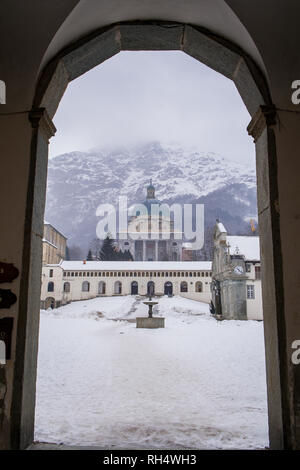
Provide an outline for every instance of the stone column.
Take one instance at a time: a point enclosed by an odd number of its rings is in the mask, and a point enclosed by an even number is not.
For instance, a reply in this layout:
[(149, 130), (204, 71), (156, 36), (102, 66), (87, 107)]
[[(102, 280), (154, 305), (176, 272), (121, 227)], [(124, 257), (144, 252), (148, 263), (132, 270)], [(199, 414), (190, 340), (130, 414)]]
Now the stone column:
[(268, 395), (268, 404), (270, 439), (271, 448), (300, 448), (300, 365), (293, 364), (291, 359), (293, 341), (300, 338), (299, 293), (300, 263), (295, 259), (296, 249), (299, 243), (300, 223), (299, 209), (300, 205), (299, 183), (300, 163), (298, 152), (300, 145), (300, 113), (289, 111), (279, 111), (271, 107), (261, 106), (248, 127), (248, 131), (253, 137), (256, 145), (257, 163), (258, 207), (262, 276), (263, 305)]
[(158, 261), (158, 242), (156, 239), (155, 244), (155, 261)]
[(31, 149), (27, 182), (27, 195), (24, 199), (26, 205), (22, 260), (22, 276), (20, 284), (20, 300), (16, 333), (15, 365), (14, 369), (13, 390), (11, 408), (11, 448), (24, 448), (33, 441), (36, 382), (37, 354), (38, 345), (40, 296), (42, 257), (42, 245), (46, 189), (47, 173), (48, 147), (49, 138), (54, 134), (56, 130), (44, 107), (32, 110), (29, 114), (29, 120), (32, 126)]
[(142, 242), (143, 246), (143, 250), (142, 254), (143, 252), (142, 257), (143, 261), (145, 261), (146, 255), (146, 248), (145, 243), (146, 243), (144, 239)]

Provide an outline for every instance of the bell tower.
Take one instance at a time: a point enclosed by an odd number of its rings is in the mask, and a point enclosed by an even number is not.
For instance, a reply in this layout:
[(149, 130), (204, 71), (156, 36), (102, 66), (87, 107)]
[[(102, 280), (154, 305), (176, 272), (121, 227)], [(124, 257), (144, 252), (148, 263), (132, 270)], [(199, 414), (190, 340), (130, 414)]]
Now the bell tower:
[(147, 199), (155, 199), (155, 189), (152, 183), (152, 179), (150, 179), (150, 183), (147, 187)]

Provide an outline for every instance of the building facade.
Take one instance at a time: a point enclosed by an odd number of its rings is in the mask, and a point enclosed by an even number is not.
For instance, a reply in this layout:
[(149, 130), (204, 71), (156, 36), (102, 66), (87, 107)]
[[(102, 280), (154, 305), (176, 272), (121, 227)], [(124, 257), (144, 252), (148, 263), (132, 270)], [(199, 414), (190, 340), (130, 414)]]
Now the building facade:
[(91, 261), (63, 261), (58, 264), (42, 266), (41, 308), (57, 307), (68, 303), (72, 301), (89, 299), (99, 296), (130, 295), (138, 295), (145, 296), (151, 293), (158, 296), (167, 295), (180, 295), (191, 299), (209, 303), (211, 299), (211, 262), (161, 262)]
[(67, 239), (65, 236), (49, 223), (45, 221), (44, 223), (43, 246), (43, 253), (42, 260), (43, 264), (57, 264), (62, 260), (66, 259), (66, 249)]
[(262, 300), (259, 237), (255, 236), (228, 236), (225, 228), (223, 224), (217, 221), (214, 232), (214, 254), (212, 268), (212, 299), (214, 308), (216, 314), (225, 319), (256, 320), (263, 320)]
[(129, 250), (135, 261), (181, 261), (182, 257), (182, 241), (183, 239), (182, 232), (176, 231), (173, 214), (169, 211), (168, 206), (161, 203), (155, 196), (155, 188), (150, 179), (150, 183), (147, 187), (147, 194), (146, 199), (142, 203), (133, 205), (129, 210), (133, 215), (129, 218), (127, 234), (124, 240), (123, 235), (120, 231), (117, 236), (119, 248), (123, 251)]

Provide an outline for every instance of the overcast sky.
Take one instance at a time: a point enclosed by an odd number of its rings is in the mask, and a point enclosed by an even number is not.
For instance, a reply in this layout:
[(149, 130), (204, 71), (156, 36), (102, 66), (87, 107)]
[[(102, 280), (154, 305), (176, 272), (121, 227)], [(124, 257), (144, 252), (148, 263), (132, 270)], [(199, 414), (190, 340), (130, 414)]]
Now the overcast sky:
[(214, 152), (230, 159), (253, 165), (255, 160), (255, 152), (254, 145), (246, 130), (250, 117), (233, 83), (229, 80), (182, 52), (122, 52), (70, 83), (54, 119), (57, 130), (56, 136), (50, 140), (50, 157), (76, 150), (86, 150), (97, 147), (113, 147), (117, 145), (128, 145), (155, 140), (166, 142), (177, 142), (185, 146), (195, 146), (201, 151)]

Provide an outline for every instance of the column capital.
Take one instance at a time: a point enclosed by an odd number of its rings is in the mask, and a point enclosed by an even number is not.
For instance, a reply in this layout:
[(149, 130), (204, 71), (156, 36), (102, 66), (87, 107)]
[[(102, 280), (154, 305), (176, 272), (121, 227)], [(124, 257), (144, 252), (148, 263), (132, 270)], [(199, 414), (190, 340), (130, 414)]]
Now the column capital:
[(266, 127), (271, 126), (276, 124), (276, 108), (273, 106), (265, 105), (261, 105), (253, 117), (249, 124), (247, 128), (248, 134), (253, 137), (255, 143), (257, 141), (263, 132)]
[(47, 108), (33, 108), (29, 113), (29, 120), (31, 123), (33, 129), (37, 129), (37, 128), (41, 131), (48, 141), (49, 141), (49, 139), (55, 135), (56, 129), (51, 118), (50, 118), (46, 109)]

